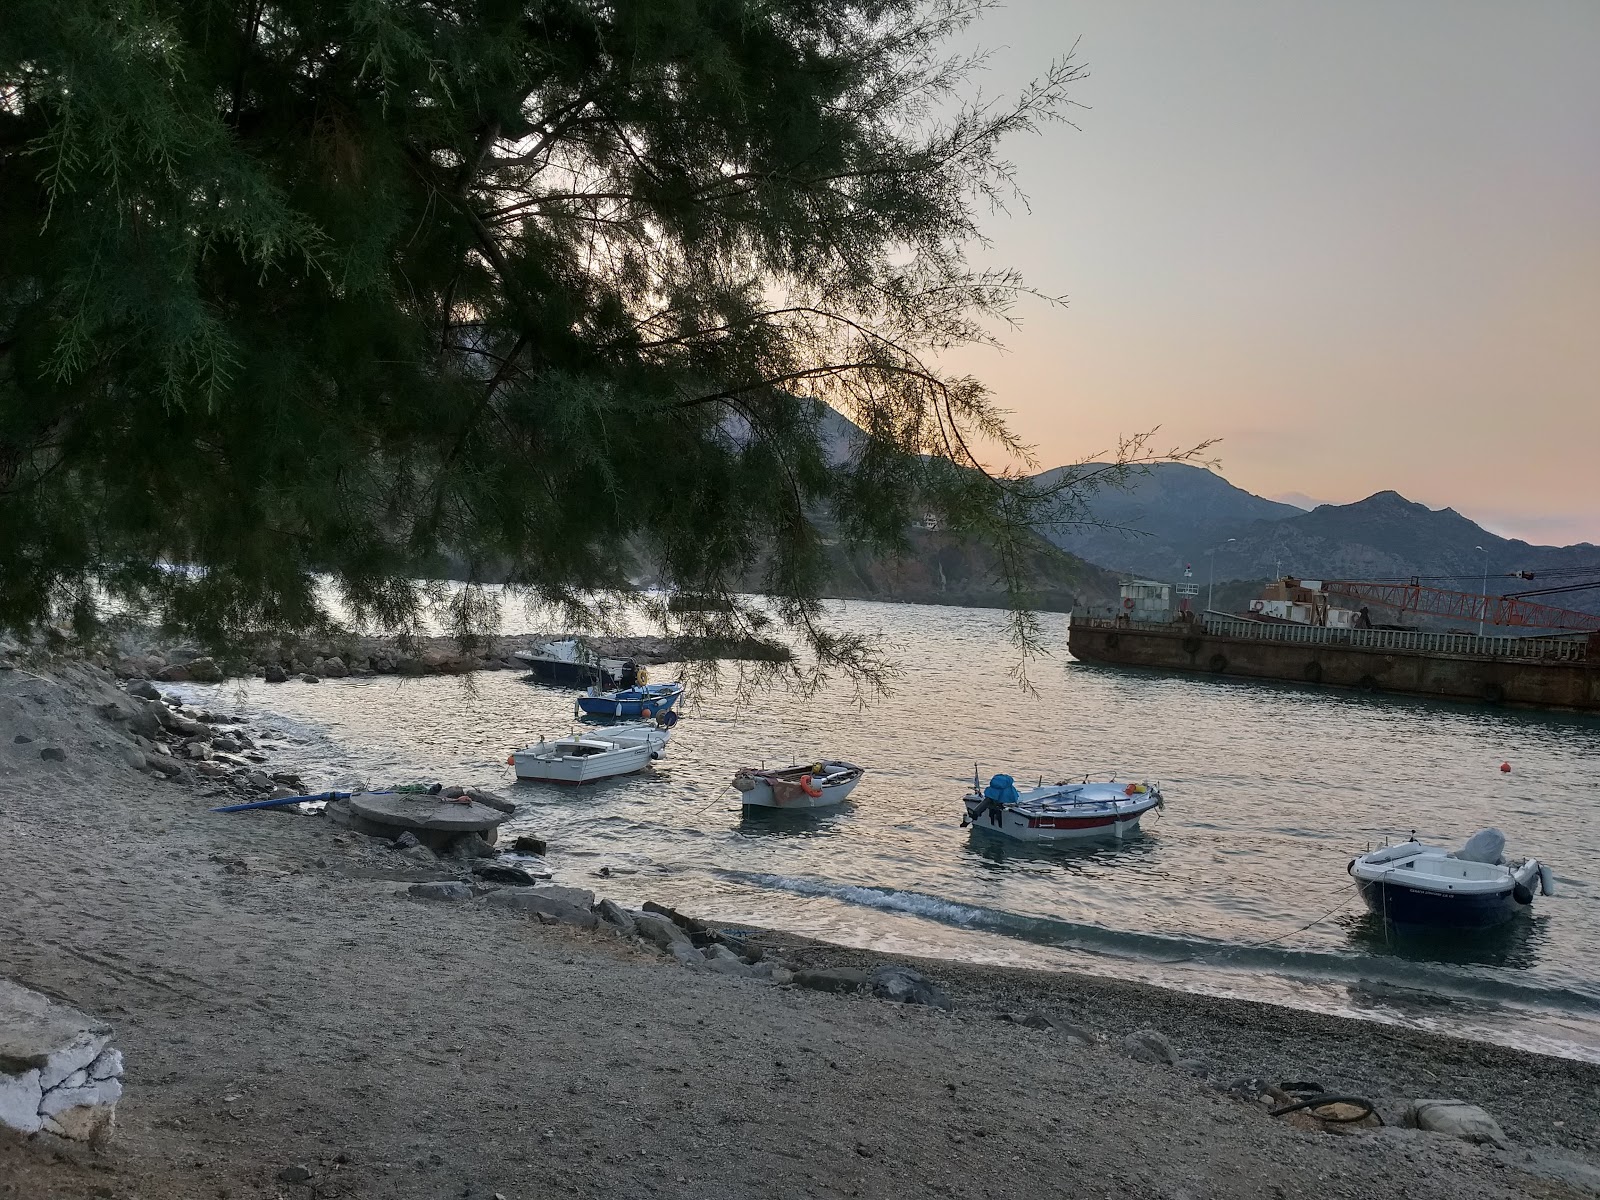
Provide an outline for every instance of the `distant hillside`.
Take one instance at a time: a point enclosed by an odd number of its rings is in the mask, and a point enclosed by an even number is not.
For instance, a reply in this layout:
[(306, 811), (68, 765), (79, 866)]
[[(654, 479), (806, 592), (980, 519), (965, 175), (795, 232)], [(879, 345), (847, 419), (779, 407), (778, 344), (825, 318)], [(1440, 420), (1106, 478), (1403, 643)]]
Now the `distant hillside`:
[[(999, 586), (994, 555), (985, 547), (965, 543), (949, 534), (918, 529), (911, 531), (912, 552), (897, 561), (882, 560), (833, 546), (830, 578), (822, 594), (838, 598), (981, 607), (1003, 607), (1008, 600)], [(1116, 599), (1119, 580), (1117, 574), (1064, 553), (1040, 538), (1030, 558), (1028, 574), (1032, 605), (1043, 611), (1068, 611), (1081, 604), (1107, 605)]]
[[(1414, 576), (1438, 587), (1478, 591), (1487, 566), (1489, 592), (1502, 593), (1540, 587), (1540, 573), (1591, 568), (1600, 578), (1600, 548), (1588, 542), (1566, 547), (1540, 546), (1497, 536), (1450, 508), (1434, 510), (1388, 490), (1349, 505), (1321, 505), (1308, 512), (1243, 491), (1214, 473), (1178, 463), (1156, 466), (1123, 491), (1109, 491), (1093, 498), (1091, 517), (1116, 528), (1046, 531), (1053, 543), (1108, 569), (1167, 580), (1178, 580), (1189, 563), (1203, 596), (1212, 574), (1213, 549), (1218, 607), (1228, 607), (1221, 584), (1269, 579), (1285, 574), (1317, 579), (1408, 579)], [(1600, 612), (1600, 590), (1534, 599), (1560, 607)], [(1512, 577), (1521, 570), (1535, 573), (1532, 583)]]
[[(1179, 578), (1186, 563), (1193, 564), (1197, 578), (1203, 575), (1206, 551), (1255, 521), (1274, 522), (1304, 514), (1292, 505), (1267, 500), (1235, 486), (1214, 471), (1185, 464), (1158, 464), (1134, 476), (1126, 488), (1104, 490), (1092, 499), (1088, 519), (1101, 524), (1040, 530), (1054, 545), (1105, 568), (1163, 579)], [(1059, 468), (1036, 477), (1044, 485), (1055, 481), (1063, 470)]]

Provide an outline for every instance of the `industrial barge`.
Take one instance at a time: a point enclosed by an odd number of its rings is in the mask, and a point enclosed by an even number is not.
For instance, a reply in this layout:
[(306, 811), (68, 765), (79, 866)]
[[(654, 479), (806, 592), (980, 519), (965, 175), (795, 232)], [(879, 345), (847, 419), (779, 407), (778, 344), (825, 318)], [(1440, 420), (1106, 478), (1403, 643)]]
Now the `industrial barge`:
[(1072, 613), (1068, 645), (1073, 656), (1086, 662), (1187, 671), (1218, 676), (1256, 678), (1426, 697), (1600, 713), (1600, 618), (1497, 597), (1465, 597), (1452, 603), (1481, 627), (1538, 629), (1524, 634), (1436, 632), (1394, 624), (1374, 624), (1370, 607), (1379, 606), (1401, 612), (1429, 612), (1427, 589), (1413, 586), (1328, 583), (1285, 578), (1241, 614), (1189, 611), (1185, 597), (1195, 590), (1179, 586), (1175, 609), (1172, 584), (1137, 579), (1123, 585), (1119, 608)]

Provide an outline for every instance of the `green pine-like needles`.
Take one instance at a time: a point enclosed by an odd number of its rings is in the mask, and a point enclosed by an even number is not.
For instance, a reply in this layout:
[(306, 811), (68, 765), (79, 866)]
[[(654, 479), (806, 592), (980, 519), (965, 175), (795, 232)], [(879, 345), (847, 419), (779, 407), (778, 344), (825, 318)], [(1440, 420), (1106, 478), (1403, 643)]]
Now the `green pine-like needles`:
[[(1080, 70), (1066, 58), (1011, 101), (972, 99), (974, 62), (945, 50), (983, 0), (6, 0), (0, 15), (0, 626), (22, 631), (70, 616), (86, 631), (109, 609), (145, 614), (221, 647), (247, 635), (301, 631), (325, 623), (323, 579), (350, 618), (393, 631), (414, 628), (444, 560), (572, 616), (593, 616), (648, 583), (705, 597), (759, 587), (821, 665), (869, 675), (881, 665), (868, 644), (828, 632), (816, 604), (824, 557), (817, 519), (854, 545), (895, 553), (912, 518), (936, 512), (945, 528), (988, 542), (1009, 571), (1037, 519), (1077, 501), (1077, 476), (1043, 492), (980, 461), (1021, 455), (979, 382), (939, 371), (940, 351), (986, 338), (1022, 288), (1017, 276), (970, 269), (976, 211), (1015, 195), (1000, 141), (1060, 115)], [(850, 416), (870, 435), (845, 462), (831, 462), (819, 430), (819, 400)], [(761, 614), (738, 604), (688, 618), (690, 632), (716, 637), (760, 631)], [(463, 634), (492, 621), (495, 606), (469, 588), (453, 612)], [(1024, 641), (1029, 627), (1020, 566), (1008, 576)]]

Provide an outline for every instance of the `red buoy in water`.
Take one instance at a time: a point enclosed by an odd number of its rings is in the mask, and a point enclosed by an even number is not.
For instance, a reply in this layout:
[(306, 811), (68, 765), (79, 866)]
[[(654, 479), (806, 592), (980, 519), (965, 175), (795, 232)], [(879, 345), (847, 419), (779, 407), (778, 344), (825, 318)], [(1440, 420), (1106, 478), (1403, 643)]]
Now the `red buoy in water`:
[(1499, 769), (1503, 773), (1510, 773), (1512, 769), (1509, 762), (1502, 762)]

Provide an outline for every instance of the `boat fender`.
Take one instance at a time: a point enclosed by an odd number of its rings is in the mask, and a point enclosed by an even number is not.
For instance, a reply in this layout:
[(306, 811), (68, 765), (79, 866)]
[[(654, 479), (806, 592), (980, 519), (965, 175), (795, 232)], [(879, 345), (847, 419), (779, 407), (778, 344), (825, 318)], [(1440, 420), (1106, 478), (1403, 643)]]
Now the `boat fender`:
[(749, 792), (755, 789), (755, 781), (747, 775), (741, 773), (735, 776), (733, 782), (733, 786), (738, 790), (742, 792)]
[(679, 719), (678, 715), (675, 711), (669, 710), (660, 716), (659, 723), (669, 728), (675, 727)]
[(1355, 856), (1347, 863), (1347, 874), (1353, 875), (1353, 870), (1354, 866), (1358, 860)]
[(1543, 895), (1552, 897), (1555, 893), (1553, 873), (1549, 867), (1541, 863), (1539, 869), (1540, 890)]
[(506, 764), (514, 766), (515, 764), (515, 754), (509, 755), (506, 760)]
[(801, 776), (799, 783), (801, 789), (808, 797), (817, 798), (822, 795), (822, 789), (813, 782), (813, 778), (811, 774), (806, 774)]
[(1534, 897), (1532, 890), (1528, 885), (1518, 882), (1514, 886), (1512, 895), (1515, 901), (1522, 905), (1530, 905)]

